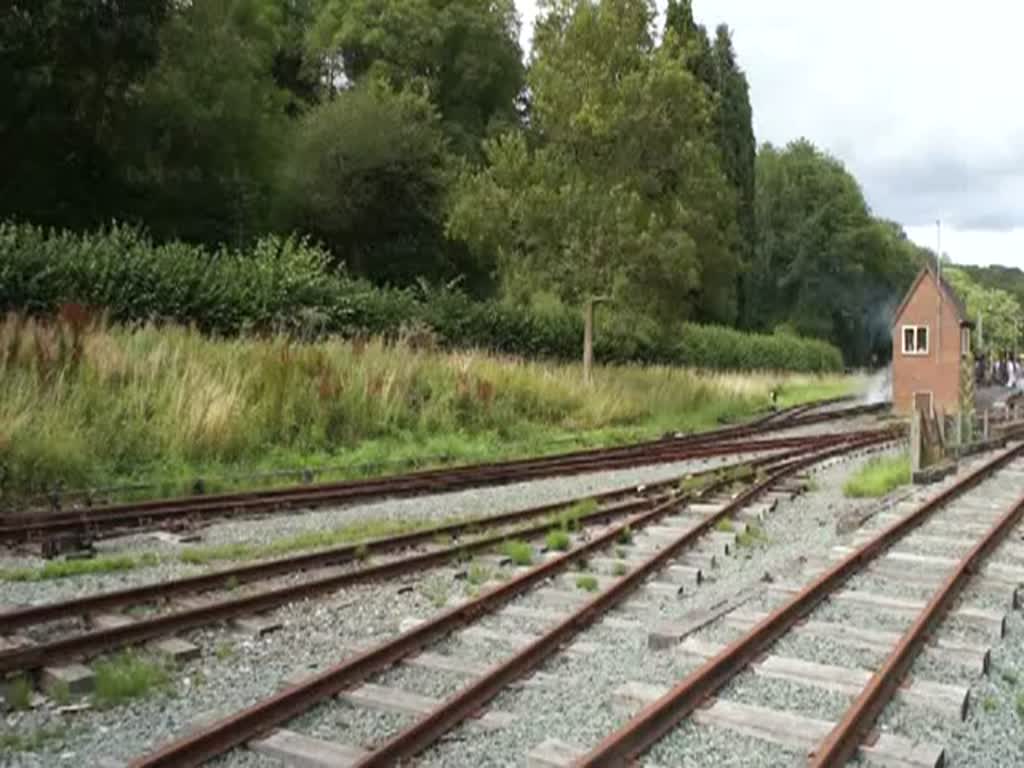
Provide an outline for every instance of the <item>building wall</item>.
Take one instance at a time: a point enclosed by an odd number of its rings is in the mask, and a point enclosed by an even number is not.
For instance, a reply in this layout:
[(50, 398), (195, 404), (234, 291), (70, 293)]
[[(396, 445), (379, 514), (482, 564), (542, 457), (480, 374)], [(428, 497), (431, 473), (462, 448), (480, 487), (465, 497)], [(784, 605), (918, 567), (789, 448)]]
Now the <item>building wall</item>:
[[(933, 274), (927, 273), (917, 285), (893, 326), (893, 411), (905, 415), (912, 411), (915, 393), (929, 391), (933, 393), (933, 406), (948, 414), (959, 412), (960, 322), (955, 306), (946, 296), (942, 301), (941, 340), (936, 330), (939, 307), (939, 289)], [(927, 355), (904, 355), (902, 334), (904, 325), (927, 326), (929, 330), (929, 347)]]

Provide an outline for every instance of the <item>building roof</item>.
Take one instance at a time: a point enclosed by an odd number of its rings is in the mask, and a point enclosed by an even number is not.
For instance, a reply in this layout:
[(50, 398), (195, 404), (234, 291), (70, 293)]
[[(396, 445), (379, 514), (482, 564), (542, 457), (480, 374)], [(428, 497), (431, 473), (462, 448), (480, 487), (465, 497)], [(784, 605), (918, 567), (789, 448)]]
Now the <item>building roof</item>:
[(953, 287), (944, 277), (940, 277), (937, 266), (934, 260), (929, 258), (921, 269), (894, 313), (892, 325), (895, 325), (920, 282), (928, 275), (940, 285), (945, 296), (950, 302), (957, 314), (958, 319), (961, 325), (973, 326), (975, 324), (970, 319), (965, 304)]

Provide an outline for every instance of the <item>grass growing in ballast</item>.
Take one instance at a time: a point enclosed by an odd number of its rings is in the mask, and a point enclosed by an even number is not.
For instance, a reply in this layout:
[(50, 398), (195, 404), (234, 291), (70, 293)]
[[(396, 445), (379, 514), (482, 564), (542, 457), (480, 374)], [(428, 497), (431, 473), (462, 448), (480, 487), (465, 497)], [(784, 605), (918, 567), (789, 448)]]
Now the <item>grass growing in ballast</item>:
[[(60, 486), (67, 490), (129, 485), (145, 486), (133, 495), (155, 497), (188, 493), (200, 477), (207, 492), (258, 485), (253, 475), (278, 470), (323, 470), (318, 481), (406, 471), (414, 467), (530, 456), (647, 439), (672, 431), (695, 431), (754, 416), (767, 408), (773, 389), (785, 403), (849, 393), (858, 382), (836, 375), (713, 372), (658, 366), (596, 366), (593, 386), (583, 385), (580, 365), (527, 361), (478, 352), (445, 352), (421, 340), (322, 341), (301, 343), (286, 336), (218, 339), (172, 325), (111, 326), (86, 315), (44, 322), (13, 315), (0, 319), (0, 502), (12, 503)], [(263, 479), (263, 485), (293, 484), (295, 476)]]
[(896, 488), (910, 483), (911, 478), (909, 454), (903, 454), (893, 457), (884, 457), (873, 459), (852, 476), (844, 485), (844, 493), (847, 497), (858, 498), (869, 498), (885, 496)]
[(146, 696), (169, 687), (170, 676), (164, 664), (148, 659), (132, 651), (125, 651), (99, 662), (95, 665), (95, 697), (97, 704), (103, 707), (113, 707), (128, 700)]

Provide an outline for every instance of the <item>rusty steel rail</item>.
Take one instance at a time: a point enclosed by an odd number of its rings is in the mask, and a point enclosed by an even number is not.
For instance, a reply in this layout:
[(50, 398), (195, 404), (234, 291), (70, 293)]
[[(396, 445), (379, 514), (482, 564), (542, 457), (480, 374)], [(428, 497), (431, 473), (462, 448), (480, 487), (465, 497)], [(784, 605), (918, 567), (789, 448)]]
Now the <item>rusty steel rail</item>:
[[(474, 552), (483, 551), (514, 537), (535, 537), (550, 531), (552, 521), (545, 519), (538, 523), (468, 542), (337, 575), (333, 575), (153, 617), (119, 626), (89, 631), (39, 644), (0, 651), (0, 675), (31, 670), (54, 661), (82, 657), (286, 604), (292, 601), (432, 567)], [(464, 530), (474, 524), (455, 524), (412, 534), (321, 552), (130, 589), (98, 594), (63, 602), (27, 607), (0, 615), (0, 630), (6, 633), (16, 628), (174, 596), (262, 578), (336, 563), (338, 550), (346, 555), (349, 562), (356, 557), (362, 547), (376, 544), (379, 552), (403, 547), (442, 531)], [(644, 511), (663, 501), (664, 497), (636, 499), (581, 515), (577, 522), (584, 525), (598, 524)], [(809, 451), (804, 447), (787, 453), (723, 467), (700, 474), (714, 476), (719, 472), (747, 466), (756, 468), (767, 465), (785, 466)], [(474, 523), (508, 524), (545, 516), (554, 510), (566, 508), (570, 502), (510, 513)], [(659, 489), (671, 489), (678, 479), (659, 484)], [(602, 495), (612, 500), (626, 491), (615, 491)], [(825, 446), (850, 442), (831, 440)]]
[[(580, 502), (590, 501), (605, 503), (638, 495), (638, 486), (631, 485), (602, 493), (505, 513), (436, 526), (394, 536), (368, 540), (303, 554), (220, 570), (214, 572), (137, 587), (94, 594), (65, 601), (20, 607), (0, 614), (0, 635), (28, 626), (213, 589), (220, 589), (226, 584), (238, 585), (282, 575), (351, 562), (365, 555), (393, 552), (434, 540), (438, 536), (456, 537), (468, 531), (476, 532), (523, 522), (560, 511)], [(856, 436), (828, 436), (789, 451), (754, 460), (726, 465), (693, 475), (699, 477), (746, 466), (757, 467), (795, 457), (833, 444), (853, 440)], [(641, 487), (643, 494), (657, 493), (678, 483), (679, 477)]]
[[(732, 442), (754, 435), (877, 411), (880, 405), (855, 407), (763, 426), (732, 427), (676, 438), (669, 438), (618, 448), (592, 450), (543, 458), (432, 470), (366, 480), (213, 495), (149, 501), (51, 513), (26, 513), (0, 517), (0, 542), (23, 543), (64, 535), (94, 537), (157, 528), (167, 523), (193, 524), (213, 517), (269, 511), (300, 506), (305, 507), (439, 492), (555, 476), (743, 452), (748, 445)], [(775, 442), (792, 444), (804, 438), (785, 438)]]
[(977, 573), (983, 560), (1010, 534), (1024, 515), (1024, 497), (1021, 497), (990, 529), (985, 535), (960, 561), (900, 640), (881, 668), (876, 672), (836, 726), (811, 753), (809, 763), (814, 768), (827, 768), (844, 765), (854, 757), (860, 744), (864, 741), (877, 718), (895, 694), (906, 674), (922, 649), (929, 635), (943, 619), (972, 576)]
[(623, 727), (610, 735), (574, 764), (578, 768), (624, 766), (651, 747), (734, 676), (748, 665), (854, 574), (903, 537), (922, 524), (937, 510), (968, 491), (1024, 453), (1024, 443), (1003, 453), (886, 529), (817, 578), (759, 623), (743, 637), (735, 641), (695, 670), (659, 699), (645, 707)]
[[(564, 554), (539, 565), (467, 603), (448, 610), (380, 645), (359, 654), (313, 677), (307, 682), (284, 690), (238, 713), (179, 739), (130, 763), (131, 768), (192, 768), (284, 723), (343, 690), (362, 681), (480, 617), (497, 609), (535, 585), (547, 580), (577, 560), (614, 544), (623, 531), (645, 527), (659, 521), (687, 499), (681, 495), (634, 517)], [(509, 663), (515, 668), (488, 677), (487, 690), (474, 688), (475, 694), (457, 702), (459, 710), (456, 723), (466, 716), (471, 698), (483, 696), (483, 701), (491, 699), (490, 687), (523, 672), (530, 665)], [(577, 631), (598, 615), (599, 605), (592, 601), (576, 617), (579, 625), (571, 619), (559, 626), (564, 634)], [(549, 638), (542, 648), (538, 645), (533, 651), (533, 665), (559, 644)], [(813, 463), (809, 458), (790, 461), (790, 472), (804, 464)], [(654, 560), (665, 563), (672, 555), (665, 550)], [(830, 451), (854, 450), (857, 442)], [(883, 439), (876, 437), (859, 444), (864, 446)], [(643, 578), (637, 575), (629, 584), (635, 587)], [(720, 516), (714, 515), (705, 530), (709, 529)], [(739, 498), (750, 498), (750, 490)], [(758, 493), (765, 485), (758, 484)]]
[(714, 529), (719, 522), (727, 519), (780, 481), (822, 460), (869, 445), (874, 441), (863, 441), (832, 449), (805, 458), (792, 461), (742, 493), (717, 513), (711, 514), (619, 580), (611, 587), (585, 604), (545, 634), (463, 690), (444, 701), (414, 724), (396, 735), (355, 764), (356, 768), (385, 768), (413, 758), (450, 730), (482, 708), (512, 682), (537, 667), (579, 633), (631, 594), (650, 576), (666, 566), (680, 552)]

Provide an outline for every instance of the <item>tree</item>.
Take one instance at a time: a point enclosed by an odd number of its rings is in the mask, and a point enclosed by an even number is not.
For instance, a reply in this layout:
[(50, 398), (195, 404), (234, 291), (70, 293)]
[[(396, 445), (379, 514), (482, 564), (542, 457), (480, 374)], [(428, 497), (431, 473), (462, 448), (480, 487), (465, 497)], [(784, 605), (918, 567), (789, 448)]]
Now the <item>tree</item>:
[(445, 142), (438, 115), (424, 97), (408, 92), (395, 93), (383, 85), (368, 84), (342, 92), (336, 98), (308, 112), (297, 131), (281, 176), (280, 223), (289, 228), (296, 228), (322, 239), (336, 257), (357, 273), (385, 283), (410, 284), (417, 277), (453, 276), (455, 270), (448, 261), (443, 225)]
[(5, 149), (0, 178), (0, 210), (40, 223), (79, 227), (92, 226), (115, 214), (120, 194), (117, 169), (120, 138), (114, 129), (133, 108), (136, 87), (158, 60), (158, 33), (168, 13), (169, 0), (35, 0), (28, 2), (5, 2), (0, 17), (0, 145)]
[(882, 355), (888, 347), (888, 324), (894, 309), (921, 262), (920, 251), (908, 241), (899, 228), (873, 218), (856, 181), (837, 160), (803, 139), (781, 150), (765, 144), (758, 153), (756, 208), (758, 238), (750, 275), (749, 312), (758, 329), (769, 330), (782, 326), (833, 342), (842, 349), (848, 363), (867, 364), (873, 354)]
[(275, 84), (272, 71), (281, 22), (276, 3), (266, 0), (208, 0), (178, 7), (161, 34), (161, 60), (143, 84), (137, 109), (120, 131), (130, 137), (125, 174), (130, 193), (119, 216), (144, 221), (157, 236), (212, 243), (245, 241), (263, 229), (269, 209), (271, 188), (285, 129), (287, 95)]
[[(735, 192), (736, 202), (736, 218), (739, 232), (737, 258), (741, 266), (741, 277), (750, 268), (756, 236), (756, 223), (754, 210), (756, 149), (748, 82), (744, 73), (737, 64), (728, 27), (721, 24), (717, 29), (713, 52), (717, 82), (716, 91), (718, 95), (717, 108), (718, 144), (726, 177)], [(738, 293), (743, 301), (746, 293), (741, 282)]]
[(516, 99), (523, 86), (524, 71), (518, 38), (519, 26), (513, 0), (324, 0), (311, 36), (313, 46), (322, 56), (340, 56), (344, 76), (350, 83), (369, 78), (384, 80), (396, 90), (413, 89), (427, 93), (438, 110), (455, 152), (478, 157), (481, 140), (517, 122)]
[(464, 172), (454, 192), (449, 230), (478, 253), (496, 252), (504, 291), (518, 297), (543, 289), (578, 307), (594, 296), (611, 297), (620, 309), (669, 321), (698, 317), (728, 322), (734, 313), (734, 266), (722, 225), (733, 203), (712, 151), (710, 106), (703, 90), (675, 55), (656, 49), (650, 32), (655, 8), (646, 0), (548, 0), (535, 33), (535, 56), (530, 74), (531, 111), (530, 138), (516, 131), (486, 143), (486, 168)]
[(944, 268), (942, 275), (952, 286), (966, 306), (969, 318), (975, 322), (975, 351), (983, 352), (989, 356), (1012, 353), (1018, 350), (1021, 340), (1021, 306), (1017, 299), (1008, 292), (997, 288), (987, 288), (974, 281), (965, 270), (958, 268)]
[(665, 44), (684, 59), (689, 70), (703, 83), (710, 93), (717, 93), (719, 86), (719, 77), (706, 28), (695, 21), (692, 8), (692, 0), (669, 0), (666, 11), (664, 32)]

